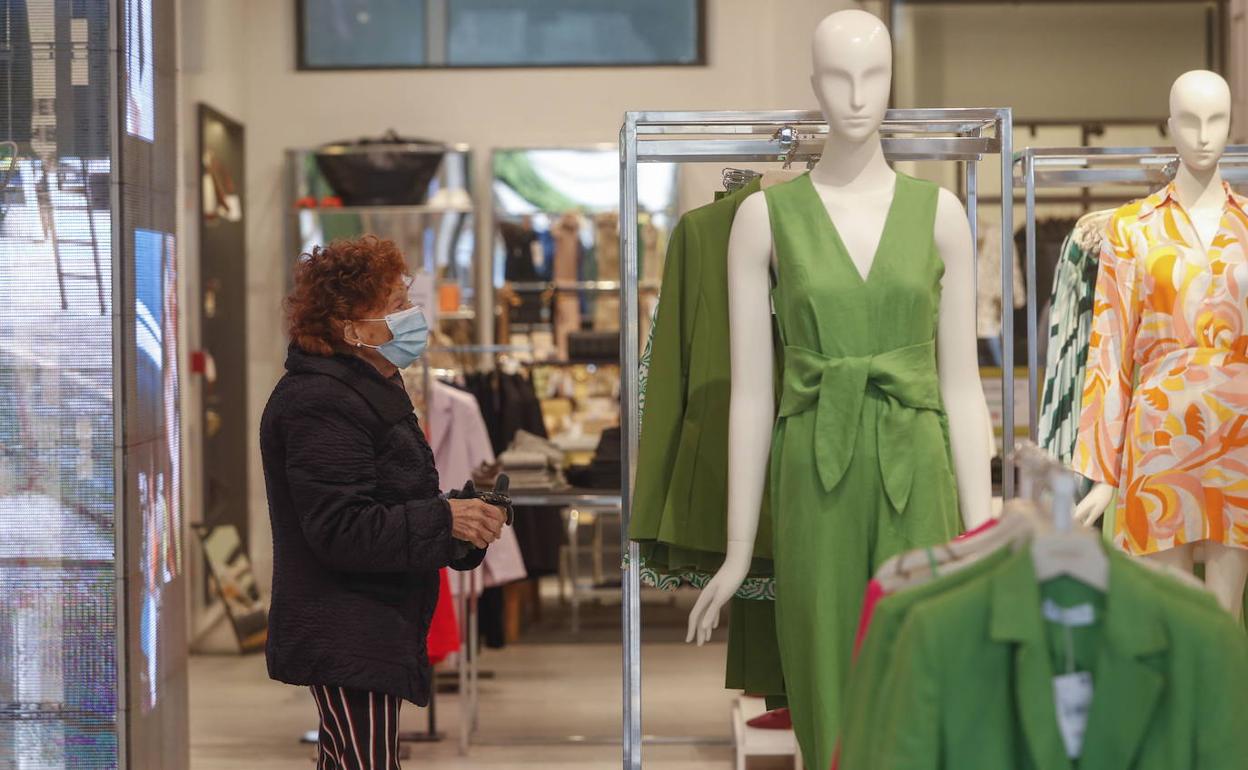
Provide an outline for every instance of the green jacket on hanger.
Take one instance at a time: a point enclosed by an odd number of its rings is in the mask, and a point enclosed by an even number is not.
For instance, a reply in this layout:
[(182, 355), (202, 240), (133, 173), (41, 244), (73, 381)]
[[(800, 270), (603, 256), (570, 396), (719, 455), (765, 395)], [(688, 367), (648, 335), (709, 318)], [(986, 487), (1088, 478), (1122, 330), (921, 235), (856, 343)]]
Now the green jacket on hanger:
[[(1248, 732), (1241, 724), (1248, 709), (1248, 640), (1228, 614), (1187, 590), (1166, 589), (1149, 569), (1110, 548), (1109, 589), (1104, 594), (1065, 576), (1039, 585), (1029, 549), (1023, 547), (992, 573), (912, 607), (900, 632), (885, 685), (884, 724), (879, 726), (879, 768), (898, 770), (1241, 770), (1248, 757)], [(1056, 714), (1054, 676), (1071, 670), (1091, 672), (1093, 692), (1082, 747), (1076, 759), (1069, 759)], [(1045, 619), (1044, 602), (1084, 614), (1084, 621), (1068, 630)]]
[[(727, 538), (728, 407), (730, 396), (727, 277), (727, 249), (732, 223), (740, 203), (762, 185), (758, 179), (717, 201), (682, 216), (670, 238), (659, 303), (650, 349), (629, 535), (640, 543), (644, 566), (703, 586), (722, 564)], [(771, 519), (764, 502), (751, 577), (771, 578)], [(747, 596), (770, 589), (753, 580), (740, 595)]]
[[(727, 420), (730, 385), (727, 295), (727, 250), (732, 221), (741, 202), (762, 186), (756, 181), (682, 217), (671, 234), (664, 266), (661, 299), (642, 360), (640, 403), (642, 420), (637, 472), (631, 508), (630, 537), (639, 542), (641, 579), (649, 584), (672, 589), (684, 583), (702, 588), (722, 563), (727, 539)], [(769, 696), (768, 707), (782, 705), (784, 688), (775, 629), (769, 512), (764, 499), (752, 573), (731, 603), (725, 687)]]

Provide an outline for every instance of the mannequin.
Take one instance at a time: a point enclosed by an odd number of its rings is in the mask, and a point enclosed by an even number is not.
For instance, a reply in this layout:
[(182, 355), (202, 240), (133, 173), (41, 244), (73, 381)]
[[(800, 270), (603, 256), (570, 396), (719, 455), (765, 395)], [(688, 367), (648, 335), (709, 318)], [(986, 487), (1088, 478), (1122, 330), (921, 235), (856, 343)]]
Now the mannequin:
[[(820, 160), (810, 174), (861, 275), (869, 275), (897, 174), (885, 162), (879, 131), (888, 103), (891, 80), (891, 42), (882, 21), (865, 11), (851, 10), (833, 13), (817, 27), (812, 48), (817, 69), (811, 81), (830, 130)], [(755, 537), (768, 457), (775, 394), (770, 368), (755, 365), (774, 356), (769, 317), (768, 266), (772, 256), (772, 237), (765, 200), (759, 192), (745, 201), (733, 225), (729, 251), (730, 324), (733, 396), (730, 409), (729, 502), (729, 540), (724, 564), (704, 590), (690, 615), (689, 640), (704, 644), (718, 625), (718, 613), (747, 575)], [(964, 208), (954, 194), (942, 189), (936, 217), (936, 240), (946, 267), (938, 340), (941, 393), (947, 410), (963, 520), (968, 530), (990, 519), (991, 508), (990, 457), (983, 436), (992, 434), (990, 417), (978, 373), (975, 344), (972, 237)]]
[[(1199, 241), (1199, 248), (1192, 250), (1186, 258), (1193, 268), (1208, 268), (1211, 247), (1222, 225), (1227, 198), (1218, 165), (1227, 144), (1230, 123), (1231, 97), (1228, 85), (1222, 77), (1210, 71), (1196, 70), (1181, 75), (1173, 84), (1169, 97), (1170, 115), (1168, 123), (1180, 160), (1174, 181), (1174, 196), (1191, 221)], [(1224, 606), (1237, 616), (1241, 614), (1245, 580), (1248, 575), (1248, 550), (1210, 541), (1186, 543), (1145, 556), (1191, 573), (1197, 557), (1196, 546), (1203, 546), (1206, 565), (1206, 584)], [(1116, 485), (1099, 481), (1076, 507), (1076, 520), (1090, 527), (1102, 517), (1114, 497)]]
[[(925, 364), (948, 423), (948, 443), (937, 437), (937, 450), (915, 462), (948, 470), (941, 480), (947, 492), (950, 538), (960, 523), (972, 528), (990, 518), (989, 413), (978, 374), (974, 310), (973, 243), (966, 212), (952, 193), (897, 174), (885, 161), (879, 131), (891, 93), (892, 49), (887, 29), (878, 18), (861, 10), (846, 10), (823, 19), (813, 35), (811, 83), (830, 129), (819, 163), (808, 176), (748, 197), (733, 221), (728, 256), (729, 322), (732, 397), (729, 410), (728, 539), (724, 563), (702, 592), (690, 616), (687, 640), (704, 644), (718, 625), (720, 610), (746, 578), (759, 525), (759, 510), (773, 448), (773, 429), (811, 414), (778, 413), (772, 367), (759, 364), (774, 360), (769, 266), (778, 267), (777, 291), (795, 291), (778, 238), (773, 239), (773, 206), (780, 200), (798, 200), (795, 185), (807, 185), (801, 204), (824, 212), (781, 213), (795, 232), (825, 224), (841, 253), (802, 252), (806, 269), (825, 273), (810, 283), (824, 287), (835, 275), (840, 283), (827, 288), (861, 303), (865, 290), (910, 269), (928, 270), (937, 259), (944, 279), (930, 278), (940, 292), (927, 323), (934, 328), (926, 343), (936, 362)], [(830, 759), (827, 731), (835, 737), (836, 702), (811, 705), (804, 715), (791, 683), (790, 701), (803, 755), (813, 768)], [(815, 449), (785, 444), (805, 456), (795, 459), (806, 466), (823, 460), (818, 443), (829, 434), (847, 434), (852, 463), (867, 463), (855, 448), (884, 434), (859, 427), (859, 416), (841, 417), (834, 427), (815, 436)], [(850, 644), (842, 644), (841, 627), (848, 618), (850, 601), (837, 598), (827, 614), (836, 616), (834, 638), (813, 640), (816, 665), (834, 667), (848, 662)], [(912, 201), (915, 188), (925, 190), (929, 232), (903, 234), (889, 227), (903, 188)], [(895, 501), (887, 479), (879, 486), (889, 462), (871, 459), (880, 469), (856, 477), (855, 484), (869, 479), (863, 506)], [(810, 677), (790, 666), (794, 652), (785, 663), (785, 681), (813, 682), (827, 691), (836, 672)], [(850, 360), (830, 349), (861, 347), (855, 340), (828, 340), (820, 360), (834, 367)], [(810, 535), (815, 548), (850, 549), (856, 542), (826, 535)], [(776, 552), (778, 618), (786, 595), (779, 546)], [(890, 233), (891, 243), (914, 237), (929, 247), (900, 251), (881, 242)], [(808, 603), (812, 585), (794, 577), (788, 585), (788, 596), (801, 592)], [(813, 497), (837, 499), (835, 473)], [(773, 516), (784, 515), (776, 489), (790, 486), (772, 480)], [(885, 400), (871, 381), (865, 386), (873, 409)], [(861, 590), (865, 588), (869, 558), (854, 552), (851, 559), (864, 565)], [(859, 526), (853, 511), (839, 508), (848, 529)], [(888, 317), (878, 306), (865, 308), (866, 318)], [(778, 316), (792, 309), (781, 297), (776, 300)], [(915, 482), (914, 496), (936, 494)], [(786, 358), (786, 397), (791, 396), (789, 363)], [(813, 296), (808, 306), (836, 304)], [(810, 517), (811, 511), (793, 511), (792, 520)], [(907, 524), (923, 518), (907, 508)], [(803, 736), (802, 718), (813, 720), (806, 732)], [(894, 266), (875, 264), (887, 255)], [(778, 632), (784, 656), (785, 631)], [(806, 642), (793, 636), (789, 647)], [(795, 343), (786, 340), (786, 357)], [(948, 453), (953, 467), (940, 460)]]

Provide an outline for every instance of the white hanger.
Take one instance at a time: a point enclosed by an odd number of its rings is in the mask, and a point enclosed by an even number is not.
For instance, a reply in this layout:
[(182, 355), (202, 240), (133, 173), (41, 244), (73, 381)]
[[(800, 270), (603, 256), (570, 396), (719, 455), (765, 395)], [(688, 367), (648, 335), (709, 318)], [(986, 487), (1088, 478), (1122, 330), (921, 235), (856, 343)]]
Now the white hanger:
[(1070, 472), (1057, 465), (1048, 472), (1048, 485), (1052, 495), (1051, 507), (1054, 529), (1051, 533), (1039, 534), (1033, 538), (1031, 546), (1032, 559), (1037, 579), (1043, 582), (1062, 576), (1068, 576), (1101, 591), (1107, 591), (1109, 584), (1109, 562), (1098, 532), (1090, 528), (1073, 526), (1075, 481)]

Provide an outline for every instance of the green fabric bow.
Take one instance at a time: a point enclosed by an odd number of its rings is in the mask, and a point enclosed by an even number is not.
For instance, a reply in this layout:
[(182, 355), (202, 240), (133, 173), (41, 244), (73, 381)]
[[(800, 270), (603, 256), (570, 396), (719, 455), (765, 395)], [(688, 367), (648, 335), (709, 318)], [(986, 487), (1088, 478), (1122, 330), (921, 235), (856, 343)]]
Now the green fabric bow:
[(814, 448), (817, 470), (825, 490), (831, 493), (846, 473), (855, 447), (867, 387), (873, 386), (885, 397), (880, 404), (877, 421), (879, 463), (885, 491), (895, 511), (904, 512), (910, 495), (917, 458), (913, 455), (915, 422), (924, 411), (942, 412), (934, 340), (870, 356), (850, 357), (830, 357), (802, 347), (785, 346), (783, 384), (779, 415), (783, 419), (815, 408)]

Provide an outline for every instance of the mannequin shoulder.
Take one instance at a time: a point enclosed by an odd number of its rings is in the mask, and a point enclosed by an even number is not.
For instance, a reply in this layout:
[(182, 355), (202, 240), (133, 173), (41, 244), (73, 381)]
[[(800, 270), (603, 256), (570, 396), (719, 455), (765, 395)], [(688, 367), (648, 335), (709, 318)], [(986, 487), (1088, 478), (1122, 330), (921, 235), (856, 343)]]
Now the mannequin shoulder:
[(937, 187), (936, 226), (958, 224), (969, 227), (967, 213), (963, 204), (956, 194), (944, 187)]
[(758, 262), (763, 265), (769, 260), (772, 246), (772, 238), (769, 209), (765, 195), (761, 191), (752, 194), (742, 201), (733, 219), (729, 245), (729, 258), (733, 261)]
[(944, 188), (938, 188), (934, 227), (934, 238), (939, 249), (947, 264), (953, 259), (959, 259), (965, 253), (968, 257), (973, 251), (972, 236), (966, 209), (954, 193)]

